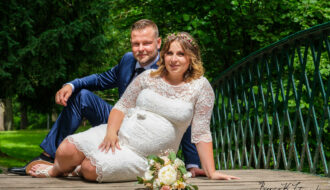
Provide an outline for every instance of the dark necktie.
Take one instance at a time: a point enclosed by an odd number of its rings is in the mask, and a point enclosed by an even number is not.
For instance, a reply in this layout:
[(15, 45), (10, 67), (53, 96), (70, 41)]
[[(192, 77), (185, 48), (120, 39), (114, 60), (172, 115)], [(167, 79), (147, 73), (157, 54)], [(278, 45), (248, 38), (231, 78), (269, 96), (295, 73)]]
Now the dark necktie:
[(137, 76), (143, 72), (144, 71), (146, 70), (143, 68), (136, 68), (135, 70), (136, 76)]
[(144, 71), (146, 70), (143, 68), (137, 68), (133, 71), (135, 72), (132, 72), (132, 78), (131, 76), (130, 82), (137, 76), (140, 74)]

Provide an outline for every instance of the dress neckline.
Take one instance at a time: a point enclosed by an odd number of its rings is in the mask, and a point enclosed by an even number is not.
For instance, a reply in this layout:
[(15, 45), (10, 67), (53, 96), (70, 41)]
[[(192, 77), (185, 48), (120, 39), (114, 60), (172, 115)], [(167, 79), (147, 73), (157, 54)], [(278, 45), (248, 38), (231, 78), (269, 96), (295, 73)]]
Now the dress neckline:
[(164, 83), (169, 86), (172, 87), (178, 88), (186, 85), (187, 84), (189, 83), (184, 82), (181, 84), (177, 85), (173, 85), (169, 83), (166, 81), (164, 81), (166, 80), (162, 78), (164, 77), (160, 77), (159, 75), (159, 77), (162, 82), (163, 83)]

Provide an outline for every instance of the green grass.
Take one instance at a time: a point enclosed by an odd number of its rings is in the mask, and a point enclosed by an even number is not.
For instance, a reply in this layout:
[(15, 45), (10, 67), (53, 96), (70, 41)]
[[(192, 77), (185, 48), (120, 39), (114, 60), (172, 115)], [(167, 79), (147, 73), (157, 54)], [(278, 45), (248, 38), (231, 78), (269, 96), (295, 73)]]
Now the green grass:
[(42, 150), (39, 146), (43, 139), (47, 134), (49, 130), (34, 130), (28, 131), (23, 130), (19, 131), (4, 131), (0, 132), (0, 165), (5, 167), (20, 166), (25, 166), (26, 162), (40, 154)]
[[(19, 166), (23, 166), (29, 161), (44, 151), (38, 146), (46, 136), (48, 134), (48, 130), (19, 130), (17, 131), (0, 131), (0, 166), (7, 168), (8, 167)], [(80, 127), (77, 132), (84, 131), (90, 127)], [(2, 172), (0, 168), (0, 173)]]

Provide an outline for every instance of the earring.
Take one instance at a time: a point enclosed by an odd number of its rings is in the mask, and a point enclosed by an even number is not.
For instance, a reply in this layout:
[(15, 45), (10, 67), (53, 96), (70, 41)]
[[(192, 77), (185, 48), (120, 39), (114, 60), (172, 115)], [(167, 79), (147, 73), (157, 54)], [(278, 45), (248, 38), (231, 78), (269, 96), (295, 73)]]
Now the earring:
[(192, 64), (190, 64), (189, 67), (189, 71), (193, 70), (192, 69)]

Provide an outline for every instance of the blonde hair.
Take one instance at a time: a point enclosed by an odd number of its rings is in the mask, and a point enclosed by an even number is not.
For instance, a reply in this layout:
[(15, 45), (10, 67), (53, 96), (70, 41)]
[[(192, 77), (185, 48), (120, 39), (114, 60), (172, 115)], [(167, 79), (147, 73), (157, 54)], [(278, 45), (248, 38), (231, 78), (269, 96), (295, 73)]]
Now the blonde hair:
[(155, 37), (157, 38), (159, 37), (159, 33), (157, 25), (152, 21), (147, 19), (141, 19), (134, 23), (131, 27), (131, 32), (135, 30), (141, 30), (146, 28), (149, 27), (153, 28), (153, 29), (155, 33)]
[(174, 33), (167, 35), (163, 48), (161, 49), (159, 62), (157, 62), (158, 68), (156, 71), (151, 72), (151, 77), (162, 76), (160, 77), (167, 75), (168, 73), (165, 66), (165, 57), (164, 57), (169, 50), (171, 44), (175, 41), (179, 42), (179, 43), (184, 51), (188, 56), (190, 61), (189, 69), (185, 72), (184, 77), (184, 82), (189, 82), (196, 79), (200, 78), (204, 73), (204, 69), (203, 64), (201, 59), (200, 50), (194, 38), (189, 34), (185, 32), (180, 32), (178, 33)]

